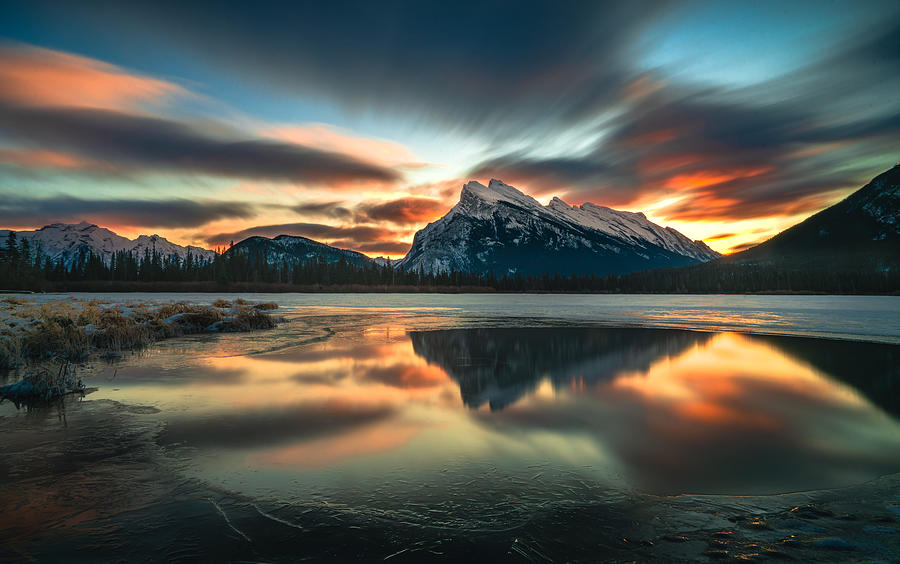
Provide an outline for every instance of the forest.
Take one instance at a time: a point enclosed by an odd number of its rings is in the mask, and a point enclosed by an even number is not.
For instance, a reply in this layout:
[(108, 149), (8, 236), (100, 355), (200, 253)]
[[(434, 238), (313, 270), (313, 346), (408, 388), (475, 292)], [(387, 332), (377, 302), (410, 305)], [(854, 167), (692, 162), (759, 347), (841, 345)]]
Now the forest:
[(364, 266), (352, 265), (343, 260), (328, 262), (315, 258), (305, 261), (273, 261), (263, 253), (224, 251), (210, 261), (202, 261), (189, 254), (183, 259), (148, 253), (139, 256), (126, 252), (117, 252), (107, 261), (92, 252), (82, 252), (68, 265), (61, 261), (54, 262), (38, 248), (32, 248), (27, 240), (18, 241), (14, 233), (0, 249), (0, 291), (260, 291), (271, 292), (312, 291), (465, 292), (675, 293), (789, 293), (900, 294), (900, 271), (895, 268), (837, 268), (831, 263), (772, 261), (753, 263), (731, 261), (726, 258), (692, 266), (650, 270), (619, 275), (581, 276), (551, 273), (535, 276), (505, 273), (481, 275), (454, 271), (437, 273), (404, 270), (373, 262)]

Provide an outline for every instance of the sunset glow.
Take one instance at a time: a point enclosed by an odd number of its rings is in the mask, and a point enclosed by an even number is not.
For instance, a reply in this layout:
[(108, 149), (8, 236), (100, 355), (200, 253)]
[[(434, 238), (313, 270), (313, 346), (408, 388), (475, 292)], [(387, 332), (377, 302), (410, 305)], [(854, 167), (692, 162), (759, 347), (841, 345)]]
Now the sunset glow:
[[(890, 47), (898, 14), (889, 4), (835, 4), (797, 3), (783, 13), (768, 4), (742, 14), (725, 2), (614, 10), (590, 4), (547, 15), (548, 6), (531, 6), (521, 16), (539, 30), (526, 50), (502, 9), (444, 14), (421, 5), (416, 11), (388, 7), (374, 19), (396, 22), (394, 27), (376, 27), (364, 18), (341, 22), (342, 34), (322, 33), (338, 23), (324, 10), (278, 21), (266, 15), (230, 14), (224, 9), (209, 21), (203, 12), (187, 7), (162, 19), (145, 5), (109, 10), (12, 2), (3, 21), (0, 51), (0, 228), (33, 229), (54, 222), (94, 222), (129, 237), (156, 232), (177, 243), (213, 248), (249, 235), (296, 234), (375, 256), (403, 257), (416, 231), (450, 210), (466, 180), (500, 178), (545, 202), (556, 195), (573, 204), (591, 202), (646, 215), (726, 254), (753, 245), (841, 199), (896, 160), (896, 120), (885, 119), (898, 111)], [(746, 32), (741, 43), (725, 37), (711, 22), (730, 22)], [(145, 201), (164, 203), (173, 213), (164, 218), (140, 210)], [(222, 209), (201, 218), (177, 210), (196, 204)], [(254, 23), (236, 31), (224, 23), (248, 19)], [(387, 33), (393, 28), (417, 30), (403, 39)], [(817, 36), (815, 51), (797, 39)], [(747, 54), (769, 49), (772, 55), (759, 59)], [(868, 88), (844, 88), (850, 81)]]

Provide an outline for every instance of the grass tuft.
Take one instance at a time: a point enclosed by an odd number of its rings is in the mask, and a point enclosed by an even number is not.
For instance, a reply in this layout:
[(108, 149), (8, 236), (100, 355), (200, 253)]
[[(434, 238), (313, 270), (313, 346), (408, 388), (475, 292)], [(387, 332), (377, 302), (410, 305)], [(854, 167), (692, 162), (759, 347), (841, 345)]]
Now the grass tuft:
[(18, 409), (22, 404), (32, 406), (50, 402), (71, 394), (84, 394), (85, 387), (82, 381), (76, 374), (75, 366), (67, 361), (62, 361), (56, 371), (49, 367), (42, 367), (25, 375), (22, 379), (12, 384), (0, 386), (0, 402), (7, 400), (13, 402)]
[(278, 308), (275, 303), (251, 304), (242, 300), (231, 302), (219, 300), (208, 306), (179, 302), (160, 305), (128, 304), (117, 306), (94, 300), (86, 302), (69, 301), (51, 302), (38, 306), (24, 300), (12, 301), (8, 298), (0, 303), (0, 369), (14, 368), (33, 360), (61, 359), (71, 362), (81, 362), (94, 353), (111, 356), (126, 350), (139, 350), (161, 339), (206, 332), (233, 332), (275, 328), (277, 321), (265, 312)]

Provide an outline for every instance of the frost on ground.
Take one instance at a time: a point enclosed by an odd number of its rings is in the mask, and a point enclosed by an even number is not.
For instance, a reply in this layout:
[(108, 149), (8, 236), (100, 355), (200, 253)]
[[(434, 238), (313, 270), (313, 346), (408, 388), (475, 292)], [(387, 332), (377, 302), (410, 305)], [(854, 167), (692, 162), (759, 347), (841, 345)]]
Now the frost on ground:
[[(232, 332), (274, 328), (279, 320), (265, 311), (278, 308), (276, 304), (268, 303), (253, 304), (240, 300), (232, 301), (218, 300), (211, 306), (180, 302), (161, 304), (133, 303), (111, 304), (96, 300), (87, 301), (72, 299), (38, 304), (16, 297), (0, 299), (0, 371), (23, 367), (27, 370), (22, 380), (0, 388), (0, 398), (23, 403), (30, 395), (36, 399), (49, 399), (78, 389), (70, 385), (76, 367), (69, 367), (69, 363), (80, 363), (95, 355), (111, 358), (129, 350), (139, 350), (160, 339), (207, 332)], [(56, 372), (40, 365), (51, 361), (62, 361), (64, 367)]]

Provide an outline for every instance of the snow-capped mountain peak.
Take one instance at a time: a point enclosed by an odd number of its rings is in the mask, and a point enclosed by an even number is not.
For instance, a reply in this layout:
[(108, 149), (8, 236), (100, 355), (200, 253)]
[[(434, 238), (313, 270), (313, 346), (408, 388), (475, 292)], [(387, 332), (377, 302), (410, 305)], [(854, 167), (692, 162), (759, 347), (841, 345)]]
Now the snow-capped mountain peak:
[[(132, 240), (117, 234), (110, 230), (85, 221), (76, 224), (54, 223), (33, 231), (16, 231), (17, 239), (28, 240), (33, 250), (38, 249), (54, 263), (61, 261), (69, 267), (82, 252), (91, 252), (99, 257), (105, 262), (109, 263), (115, 254), (122, 251), (131, 253), (140, 260), (148, 253), (155, 253), (163, 257), (184, 260), (190, 253), (195, 260), (210, 261), (215, 257), (215, 252), (197, 247), (177, 245), (158, 235), (141, 235)], [(9, 234), (10, 230), (0, 230), (0, 237), (5, 241)]]
[(497, 179), (491, 179), (488, 185), (486, 186), (476, 181), (471, 181), (464, 185), (461, 195), (460, 203), (468, 203), (474, 200), (484, 204), (490, 205), (500, 202), (504, 202), (527, 208), (534, 207), (541, 207), (540, 203), (532, 197), (525, 194), (513, 187), (508, 185)]
[(674, 229), (662, 227), (648, 220), (643, 213), (619, 211), (590, 203), (574, 206), (555, 196), (545, 207), (532, 197), (497, 179), (492, 179), (487, 186), (472, 180), (463, 186), (459, 202), (442, 218), (428, 225), (415, 236), (412, 248), (401, 263), (402, 267), (438, 271), (456, 270), (479, 272), (494, 271), (501, 274), (517, 272), (610, 273), (707, 261), (721, 256), (701, 242), (692, 241)]

